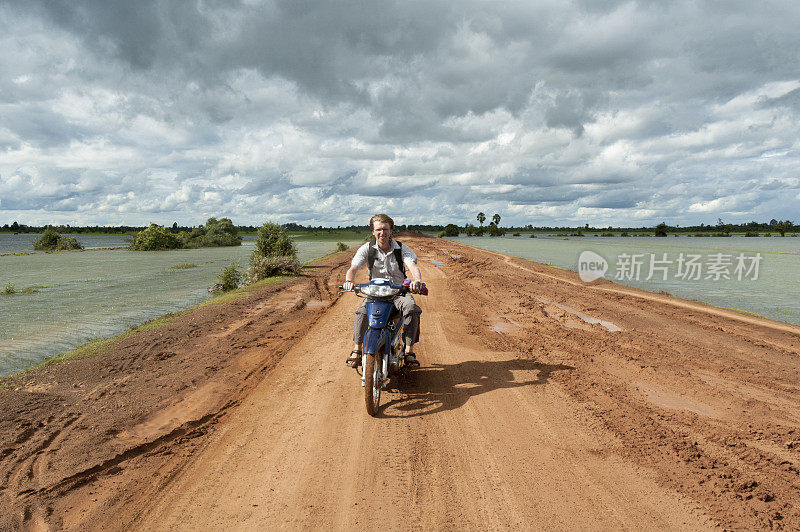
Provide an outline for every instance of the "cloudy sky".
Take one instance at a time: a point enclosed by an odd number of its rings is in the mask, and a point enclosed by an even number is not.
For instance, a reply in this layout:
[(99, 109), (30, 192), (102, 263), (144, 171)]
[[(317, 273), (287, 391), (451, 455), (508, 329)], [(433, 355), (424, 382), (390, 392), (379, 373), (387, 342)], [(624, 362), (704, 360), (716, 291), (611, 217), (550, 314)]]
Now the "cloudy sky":
[(0, 222), (94, 224), (198, 224), (210, 216), (229, 216), (239, 225), (272, 221), (334, 226), (365, 223), (373, 212), (388, 212), (400, 223), (474, 222), (477, 211), (502, 214), (502, 225), (636, 225), (734, 222), (790, 218), (800, 223), (800, 8), (795, 1), (532, 1), (300, 1), (11, 0), (0, 3)]

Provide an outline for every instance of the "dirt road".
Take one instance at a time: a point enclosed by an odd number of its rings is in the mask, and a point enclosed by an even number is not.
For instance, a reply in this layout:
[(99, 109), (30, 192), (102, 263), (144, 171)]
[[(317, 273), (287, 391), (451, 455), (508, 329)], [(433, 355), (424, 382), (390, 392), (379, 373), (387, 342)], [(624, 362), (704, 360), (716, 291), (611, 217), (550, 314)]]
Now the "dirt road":
[[(47, 511), (29, 511), (24, 525), (162, 530), (177, 529), (366, 528), (411, 529), (618, 529), (797, 528), (800, 524), (800, 336), (794, 327), (606, 283), (585, 287), (572, 273), (439, 240), (408, 237), (404, 240), (417, 250), (432, 296), (417, 298), (423, 310), (423, 340), (416, 350), (423, 367), (384, 393), (379, 417), (367, 416), (357, 374), (344, 365), (356, 299), (351, 294), (336, 298), (328, 291), (341, 279), (345, 262), (339, 261), (323, 275), (329, 287), (304, 298), (302, 319), (292, 321), (297, 305), (283, 317), (299, 331), (281, 356), (217, 415), (205, 418), (206, 429), (197, 438), (156, 440), (169, 424), (187, 423), (186, 398), (149, 415), (115, 437), (157, 441), (140, 454), (115, 462), (112, 475), (99, 470), (50, 502)], [(257, 328), (253, 309), (219, 326), (227, 338), (236, 338), (245, 326)], [(188, 418), (195, 419), (213, 407), (206, 405)], [(195, 398), (215, 396), (195, 391)]]

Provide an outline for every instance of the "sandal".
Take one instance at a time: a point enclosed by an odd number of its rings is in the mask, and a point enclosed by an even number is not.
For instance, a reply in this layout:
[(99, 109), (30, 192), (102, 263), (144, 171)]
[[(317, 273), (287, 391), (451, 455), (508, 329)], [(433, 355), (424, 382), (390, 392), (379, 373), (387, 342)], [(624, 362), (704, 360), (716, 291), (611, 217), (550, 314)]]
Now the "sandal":
[(404, 365), (411, 369), (415, 369), (420, 367), (420, 362), (416, 358), (415, 354), (413, 353), (406, 353), (404, 356)]
[(349, 358), (346, 359), (346, 364), (350, 367), (355, 368), (362, 365), (362, 353), (354, 349), (351, 353)]

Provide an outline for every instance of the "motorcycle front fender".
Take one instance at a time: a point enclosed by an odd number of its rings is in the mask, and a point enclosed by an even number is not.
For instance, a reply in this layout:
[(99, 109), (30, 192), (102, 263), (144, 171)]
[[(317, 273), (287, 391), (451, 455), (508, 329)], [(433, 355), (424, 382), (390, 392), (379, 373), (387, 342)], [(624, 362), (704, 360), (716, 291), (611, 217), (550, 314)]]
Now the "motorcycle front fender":
[(378, 329), (370, 327), (365, 334), (362, 346), (363, 353), (376, 354), (388, 340), (388, 336), (385, 329)]

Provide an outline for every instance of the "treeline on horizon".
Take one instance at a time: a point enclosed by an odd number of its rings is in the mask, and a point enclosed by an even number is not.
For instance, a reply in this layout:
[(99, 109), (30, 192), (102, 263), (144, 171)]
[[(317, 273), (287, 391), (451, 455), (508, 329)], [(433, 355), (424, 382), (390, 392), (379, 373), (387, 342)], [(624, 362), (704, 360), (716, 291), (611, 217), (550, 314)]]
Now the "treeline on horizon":
[[(651, 226), (591, 226), (587, 223), (582, 226), (536, 226), (529, 224), (522, 226), (510, 226), (502, 228), (508, 232), (638, 232), (645, 231), (652, 232), (658, 227), (669, 233), (718, 232), (726, 233), (743, 232), (777, 232), (781, 230), (798, 231), (800, 227), (789, 220), (782, 221), (773, 219), (768, 222), (758, 222), (754, 221), (738, 224), (725, 223), (720, 220), (714, 225), (701, 224), (689, 226), (670, 225), (665, 223)], [(61, 233), (131, 234), (143, 231), (149, 226), (101, 226), (97, 225), (91, 226), (51, 225), (38, 226), (15, 223), (0, 226), (0, 232), (25, 233), (42, 233), (49, 228)], [(308, 226), (291, 222), (281, 225), (291, 232), (332, 232), (336, 231), (369, 232), (369, 225), (331, 226)], [(394, 231), (437, 232), (444, 230), (447, 225), (455, 225), (462, 230), (472, 224), (466, 223), (460, 226), (453, 224), (417, 224), (397, 225)], [(180, 226), (176, 222), (166, 228), (176, 233), (189, 232), (204, 225), (188, 226)], [(235, 225), (237, 232), (255, 234), (260, 226), (256, 225)]]

